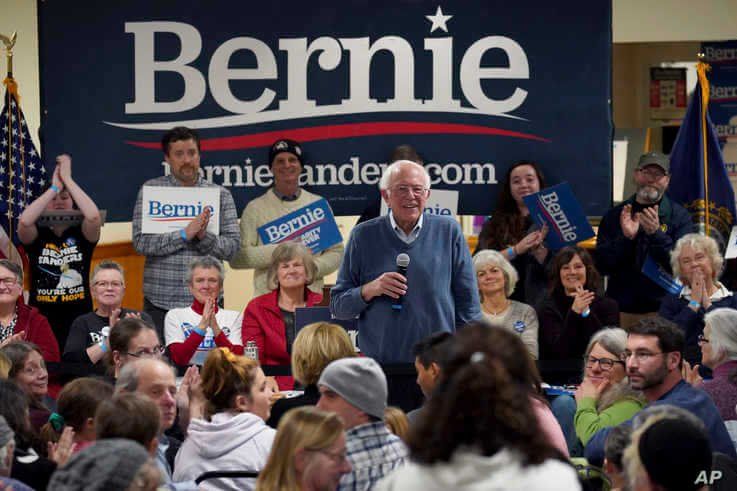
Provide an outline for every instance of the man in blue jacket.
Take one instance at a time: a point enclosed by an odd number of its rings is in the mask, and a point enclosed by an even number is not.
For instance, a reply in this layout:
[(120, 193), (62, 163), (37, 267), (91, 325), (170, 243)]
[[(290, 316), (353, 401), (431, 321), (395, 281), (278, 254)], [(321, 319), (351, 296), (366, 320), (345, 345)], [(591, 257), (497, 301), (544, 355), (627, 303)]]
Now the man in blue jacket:
[[(734, 445), (715, 405), (706, 393), (693, 387), (683, 380), (681, 373), (682, 357), (685, 341), (683, 332), (674, 324), (661, 317), (656, 316), (642, 320), (628, 332), (627, 346), (623, 358), (625, 362), (630, 385), (633, 389), (640, 390), (649, 402), (649, 406), (667, 404), (679, 407), (690, 412), (702, 420), (708, 433), (713, 451), (726, 454), (733, 459), (737, 458)], [(588, 442), (585, 449), (585, 456), (592, 465), (601, 466), (604, 456), (604, 445), (611, 428), (605, 428), (596, 433)], [(628, 421), (622, 424), (632, 424)]]
[(599, 228), (595, 255), (597, 267), (601, 273), (609, 276), (607, 295), (617, 301), (620, 309), (621, 325), (625, 329), (637, 323), (640, 318), (657, 312), (665, 290), (641, 272), (648, 257), (658, 266), (670, 273), (670, 254), (677, 240), (694, 229), (691, 215), (680, 205), (672, 201), (665, 194), (670, 181), (668, 157), (652, 151), (641, 156), (634, 174), (637, 189), (634, 195), (619, 205), (609, 210), (603, 218)]

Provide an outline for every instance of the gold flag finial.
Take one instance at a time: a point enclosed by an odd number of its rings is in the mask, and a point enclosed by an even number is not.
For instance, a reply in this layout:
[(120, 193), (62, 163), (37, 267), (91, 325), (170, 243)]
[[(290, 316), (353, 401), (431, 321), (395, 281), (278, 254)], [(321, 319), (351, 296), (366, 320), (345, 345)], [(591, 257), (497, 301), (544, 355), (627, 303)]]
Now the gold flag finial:
[(0, 40), (3, 44), (6, 52), (8, 67), (7, 72), (9, 78), (12, 78), (12, 73), (13, 69), (12, 62), (13, 53), (12, 51), (17, 39), (17, 32), (14, 32), (10, 37), (0, 34)]

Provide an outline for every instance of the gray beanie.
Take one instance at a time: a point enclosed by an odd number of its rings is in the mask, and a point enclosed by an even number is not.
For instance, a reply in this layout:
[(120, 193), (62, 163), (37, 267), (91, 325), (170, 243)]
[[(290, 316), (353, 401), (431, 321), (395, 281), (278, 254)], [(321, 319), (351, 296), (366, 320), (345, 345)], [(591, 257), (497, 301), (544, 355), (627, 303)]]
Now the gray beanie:
[(149, 453), (138, 443), (131, 440), (121, 439), (103, 439), (84, 449), (72, 457), (66, 465), (53, 473), (48, 489), (56, 491), (124, 491), (128, 489), (140, 469), (150, 458)]
[(362, 357), (344, 358), (332, 362), (323, 370), (318, 383), (333, 391), (355, 407), (369, 415), (374, 416), (382, 420), (384, 419), (384, 411), (387, 405), (387, 396), (388, 392), (385, 374), (377, 362), (371, 358)]

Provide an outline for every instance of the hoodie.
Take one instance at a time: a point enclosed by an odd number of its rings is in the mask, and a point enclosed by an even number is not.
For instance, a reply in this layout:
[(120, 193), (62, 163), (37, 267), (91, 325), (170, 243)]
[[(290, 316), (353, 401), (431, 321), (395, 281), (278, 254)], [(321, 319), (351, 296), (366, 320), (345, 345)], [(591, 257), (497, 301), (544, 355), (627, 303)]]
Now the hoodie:
[[(270, 452), (276, 431), (266, 425), (261, 417), (249, 412), (236, 413), (228, 412), (214, 414), (209, 422), (201, 419), (195, 419), (189, 424), (188, 435), (176, 456), (173, 482), (193, 480), (205, 472), (210, 471), (236, 470), (243, 471), (253, 470), (260, 471), (265, 465)], [(255, 486), (255, 479), (214, 479), (201, 482), (200, 489), (209, 490), (252, 490)]]

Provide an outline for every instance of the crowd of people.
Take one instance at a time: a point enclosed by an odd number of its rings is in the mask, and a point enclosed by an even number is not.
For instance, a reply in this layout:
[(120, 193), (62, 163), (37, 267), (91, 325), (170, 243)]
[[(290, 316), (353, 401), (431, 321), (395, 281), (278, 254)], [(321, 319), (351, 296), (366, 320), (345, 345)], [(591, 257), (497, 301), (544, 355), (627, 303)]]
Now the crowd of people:
[[(106, 259), (91, 270), (92, 253), (100, 235), (100, 212), (72, 177), (71, 157), (59, 155), (49, 188), (23, 211), (17, 233), (29, 256), (30, 296), (23, 299), (24, 269), (7, 259), (0, 260), (0, 481), (7, 489), (110, 490), (199, 489), (313, 490), (578, 489), (727, 489), (737, 476), (737, 300), (721, 278), (723, 257), (713, 238), (694, 233), (689, 213), (667, 197), (668, 157), (655, 153), (642, 155), (635, 171), (636, 194), (604, 215), (594, 250), (571, 244), (556, 251), (545, 245), (549, 227), (535, 225), (523, 198), (546, 187), (542, 170), (536, 162), (522, 161), (509, 168), (495, 211), (483, 227), (473, 255), (456, 219), (424, 213), (431, 182), (414, 148), (401, 146), (401, 156), (385, 168), (378, 188), (390, 212), (360, 221), (346, 241), (315, 252), (298, 241), (266, 245), (257, 229), (321, 199), (298, 184), (306, 154), (298, 142), (280, 138), (268, 150), (274, 186), (247, 205), (239, 222), (231, 193), (201, 178), (199, 136), (180, 126), (165, 133), (161, 146), (171, 174), (145, 182), (146, 188), (213, 188), (219, 195), (219, 209), (207, 207), (179, 230), (144, 234), (142, 187), (133, 214), (133, 245), (145, 258), (142, 311), (124, 306), (126, 275), (120, 264)], [(234, 267), (254, 269), (254, 296), (242, 312), (223, 309), (224, 260)], [(327, 303), (333, 319), (356, 322), (358, 347), (342, 326), (327, 320), (300, 326), (297, 310)], [(39, 221), (77, 208), (80, 221)], [(337, 280), (324, 302), (323, 278), (337, 270)], [(413, 366), (409, 387), (392, 368)], [(661, 281), (669, 275), (683, 287), (676, 291)], [(423, 403), (415, 404), (404, 392), (417, 392)], [(547, 386), (555, 378), (576, 388)], [(210, 220), (219, 220), (218, 234), (208, 227)]]

